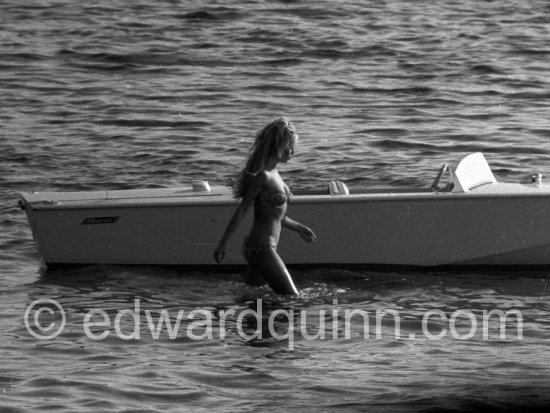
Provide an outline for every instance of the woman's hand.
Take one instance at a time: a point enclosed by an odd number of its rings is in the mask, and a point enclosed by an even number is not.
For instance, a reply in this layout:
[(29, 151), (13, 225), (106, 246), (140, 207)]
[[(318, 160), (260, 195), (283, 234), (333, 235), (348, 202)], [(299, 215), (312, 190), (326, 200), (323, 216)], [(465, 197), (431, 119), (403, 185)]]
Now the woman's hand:
[(314, 243), (317, 241), (317, 237), (315, 233), (311, 229), (303, 225), (298, 228), (298, 232), (302, 239), (307, 242)]
[(217, 263), (220, 264), (223, 259), (225, 255), (225, 247), (221, 246), (218, 246), (214, 252), (214, 257)]

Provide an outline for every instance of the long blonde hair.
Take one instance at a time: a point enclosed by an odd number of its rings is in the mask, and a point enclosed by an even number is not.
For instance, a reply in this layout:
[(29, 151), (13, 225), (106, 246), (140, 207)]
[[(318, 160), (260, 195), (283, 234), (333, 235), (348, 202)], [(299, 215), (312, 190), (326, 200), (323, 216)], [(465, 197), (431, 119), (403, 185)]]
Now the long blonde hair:
[(251, 179), (260, 172), (265, 169), (267, 165), (276, 164), (279, 160), (284, 149), (289, 145), (292, 147), (297, 142), (297, 135), (293, 126), (284, 116), (271, 122), (256, 134), (255, 142), (250, 150), (250, 154), (244, 167), (241, 172), (237, 175), (235, 184), (233, 190), (235, 198), (240, 198), (244, 196), (248, 185)]

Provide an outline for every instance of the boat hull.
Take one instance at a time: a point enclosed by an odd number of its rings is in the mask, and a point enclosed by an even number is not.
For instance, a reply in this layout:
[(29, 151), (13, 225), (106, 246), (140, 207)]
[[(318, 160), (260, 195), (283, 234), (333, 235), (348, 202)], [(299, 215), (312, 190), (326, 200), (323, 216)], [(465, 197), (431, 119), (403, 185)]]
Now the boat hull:
[[(291, 200), (288, 215), (310, 227), (317, 233), (318, 241), (314, 244), (304, 243), (296, 233), (284, 230), (279, 247), (280, 255), (287, 264), (322, 265), (431, 266), (510, 265), (550, 265), (550, 188), (542, 186), (494, 183), (466, 193), (398, 192), (389, 189), (378, 192), (339, 196), (323, 195), (297, 195)], [(191, 188), (175, 189), (71, 193), (22, 194), (22, 205), (26, 210), (41, 257), (46, 265), (109, 264), (203, 266), (216, 265), (212, 254), (237, 204), (226, 188), (215, 188), (208, 194), (194, 193)], [(242, 242), (251, 224), (249, 216), (231, 240), (224, 261), (225, 265), (241, 265), (245, 263), (240, 252)]]

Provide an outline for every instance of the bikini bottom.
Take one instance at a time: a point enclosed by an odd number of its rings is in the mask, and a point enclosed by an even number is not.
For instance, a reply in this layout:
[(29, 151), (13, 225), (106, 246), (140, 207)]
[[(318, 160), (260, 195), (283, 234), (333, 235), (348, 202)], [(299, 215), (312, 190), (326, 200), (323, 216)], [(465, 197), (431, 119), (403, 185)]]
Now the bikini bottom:
[(249, 243), (246, 239), (242, 247), (242, 254), (246, 261), (248, 262), (252, 259), (256, 258), (264, 252), (270, 249), (276, 251), (277, 247), (274, 245), (267, 243), (257, 244)]

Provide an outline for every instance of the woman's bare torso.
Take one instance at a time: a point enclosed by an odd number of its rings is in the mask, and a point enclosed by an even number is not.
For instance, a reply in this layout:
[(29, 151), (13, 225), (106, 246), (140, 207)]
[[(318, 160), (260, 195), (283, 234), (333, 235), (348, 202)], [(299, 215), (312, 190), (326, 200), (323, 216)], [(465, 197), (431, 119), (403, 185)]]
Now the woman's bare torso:
[(247, 243), (253, 245), (270, 245), (275, 246), (278, 244), (283, 220), (285, 216), (290, 196), (290, 191), (280, 176), (277, 170), (272, 171), (265, 171), (267, 179), (260, 192), (256, 198), (254, 204), (254, 218), (252, 227), (247, 237)]

